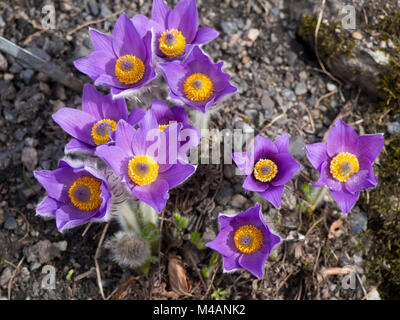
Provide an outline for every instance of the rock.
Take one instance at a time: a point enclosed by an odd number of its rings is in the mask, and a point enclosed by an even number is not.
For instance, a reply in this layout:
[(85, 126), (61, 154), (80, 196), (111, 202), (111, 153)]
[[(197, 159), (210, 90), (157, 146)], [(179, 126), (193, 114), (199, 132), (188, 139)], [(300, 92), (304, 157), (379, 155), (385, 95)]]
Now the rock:
[(349, 220), (351, 224), (351, 229), (353, 234), (359, 234), (365, 231), (367, 228), (368, 217), (366, 213), (362, 211), (357, 207), (355, 207), (349, 214)]
[(297, 84), (295, 88), (295, 94), (298, 96), (306, 94), (308, 90), (306, 85), (304, 83), (300, 82), (298, 83)]
[(0, 53), (0, 71), (4, 71), (3, 72), (7, 70), (8, 66), (8, 63), (6, 58)]
[(272, 8), (271, 8), (270, 12), (276, 17), (279, 17), (280, 11), (280, 9), (276, 7)]
[(400, 123), (398, 122), (392, 122), (387, 124), (387, 129), (389, 133), (389, 134), (394, 135), (400, 132)]
[(308, 75), (306, 71), (301, 71), (299, 75), (301, 81), (304, 81), (308, 79)]
[(256, 40), (260, 34), (260, 31), (257, 29), (253, 28), (249, 30), (247, 36), (252, 42), (256, 41)]
[(229, 179), (233, 178), (236, 174), (236, 167), (233, 165), (226, 164), (225, 166), (224, 164), (224, 176), (228, 179)]
[(35, 71), (31, 69), (27, 69), (22, 72), (22, 76), (25, 83), (26, 84), (28, 85), (31, 84), (33, 77), (35, 73)]
[(66, 251), (68, 243), (66, 242), (68, 241), (63, 240), (65, 241), (59, 241), (61, 242), (54, 243), (54, 246), (58, 248), (59, 250), (63, 252), (64, 251)]
[(331, 92), (335, 91), (337, 90), (337, 86), (335, 84), (331, 83), (327, 83), (327, 84), (326, 86), (328, 91)]
[(24, 147), (22, 151), (21, 160), (25, 165), (28, 170), (30, 171), (34, 170), (37, 165), (38, 161), (38, 155), (36, 149), (32, 147)]
[(298, 57), (298, 55), (296, 53), (292, 52), (291, 51), (288, 57), (288, 64), (289, 66), (293, 66), (296, 61)]
[(2, 273), (0, 277), (0, 286), (4, 288), (6, 288), (8, 285), (10, 278), (11, 280), (12, 274), (10, 267), (7, 267)]
[(280, 93), (280, 95), (290, 101), (296, 101), (296, 97), (294, 92), (291, 90), (287, 88), (283, 89)]
[(9, 70), (10, 73), (15, 74), (20, 73), (23, 69), (21, 65), (15, 62), (13, 62)]
[(304, 148), (305, 144), (304, 138), (301, 136), (293, 136), (295, 137), (290, 137), (289, 144), (289, 152), (296, 158), (300, 158), (298, 159), (305, 158), (305, 156), (306, 156)]
[(352, 37), (357, 40), (362, 40), (363, 38), (363, 36), (360, 32), (356, 31), (352, 33)]
[(236, 23), (235, 22), (225, 21), (221, 23), (221, 27), (224, 32), (225, 33), (229, 35), (233, 34), (237, 31), (238, 27)]
[(100, 16), (103, 18), (105, 18), (111, 15), (112, 13), (110, 9), (103, 3), (101, 5), (101, 12)]
[(65, 244), (54, 244), (47, 240), (43, 240), (30, 247), (25, 247), (23, 251), (29, 263), (37, 263), (44, 264), (49, 262), (55, 258), (59, 257), (61, 251), (59, 247), (64, 248)]
[(271, 33), (270, 37), (270, 41), (273, 43), (277, 43), (278, 41), (278, 39), (274, 33)]
[(6, 24), (2, 16), (0, 14), (0, 28), (4, 28), (6, 25)]
[(216, 234), (212, 228), (208, 227), (206, 227), (204, 232), (203, 233), (202, 238), (204, 242), (208, 242), (214, 240), (216, 238)]
[(226, 186), (221, 186), (221, 187), (217, 193), (215, 199), (217, 203), (218, 204), (222, 206), (226, 206), (231, 199), (232, 195), (233, 195), (233, 191), (228, 184), (228, 186), (224, 185)]
[(91, 0), (87, 2), (87, 7), (89, 10), (90, 14), (96, 17), (100, 13), (100, 9), (96, 1), (92, 0)]
[(7, 217), (4, 224), (4, 228), (8, 230), (15, 230), (17, 227), (17, 223), (14, 217), (10, 215), (10, 216)]
[(237, 194), (233, 196), (231, 201), (230, 204), (232, 206), (236, 208), (243, 208), (247, 201), (247, 198), (240, 194)]

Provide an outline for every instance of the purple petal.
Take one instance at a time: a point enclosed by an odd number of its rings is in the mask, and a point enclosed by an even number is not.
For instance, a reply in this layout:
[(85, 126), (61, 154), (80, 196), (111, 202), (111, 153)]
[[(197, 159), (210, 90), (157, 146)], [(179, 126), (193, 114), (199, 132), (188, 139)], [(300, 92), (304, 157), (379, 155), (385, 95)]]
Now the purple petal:
[(276, 146), (272, 141), (265, 137), (260, 135), (258, 135), (255, 140), (253, 149), (254, 151), (254, 157), (255, 161), (257, 161), (261, 159), (268, 159), (268, 157), (277, 153), (278, 153), (278, 150)]
[(289, 136), (286, 132), (279, 137), (275, 139), (273, 143), (275, 144), (279, 153), (289, 153)]
[(105, 96), (103, 102), (101, 106), (102, 113), (104, 119), (108, 119), (113, 120), (117, 122), (122, 119), (126, 121), (128, 120), (128, 111), (125, 99), (118, 98), (116, 99), (112, 99), (112, 97), (110, 93), (109, 95)]
[(99, 145), (96, 149), (95, 154), (106, 162), (116, 173), (125, 177), (127, 176), (127, 161), (131, 158), (128, 153), (116, 146), (111, 146), (102, 144), (104, 145)]
[(350, 193), (344, 190), (342, 191), (338, 191), (330, 190), (331, 193), (336, 202), (340, 208), (343, 212), (344, 213), (348, 213), (354, 205), (358, 199), (359, 193)]
[(223, 267), (224, 271), (229, 271), (237, 269), (240, 269), (241, 267), (238, 261), (241, 254), (239, 253), (237, 253), (233, 255), (228, 257), (226, 256), (222, 256), (223, 258)]
[(235, 231), (233, 227), (229, 225), (225, 227), (221, 229), (221, 230), (218, 234), (215, 239), (207, 243), (206, 242), (206, 246), (218, 252), (222, 255), (226, 257), (229, 257), (234, 255), (238, 253), (239, 252), (236, 247), (234, 243), (234, 233)]
[(284, 189), (284, 185), (279, 186), (275, 186), (271, 185), (270, 186), (265, 192), (261, 192), (259, 193), (260, 195), (261, 196), (269, 201), (275, 208), (280, 209), (281, 204), (281, 200)]
[(384, 138), (382, 134), (375, 134), (373, 135), (363, 135), (359, 137), (359, 149), (356, 155), (359, 157), (363, 156), (369, 159), (370, 162), (373, 163), (380, 153), (383, 147), (384, 143)]
[(199, 29), (198, 30), (196, 36), (193, 42), (193, 43), (198, 44), (203, 44), (213, 40), (218, 37), (219, 33), (219, 32), (214, 29), (207, 27), (203, 27)]
[(161, 124), (167, 124), (172, 120), (176, 120), (174, 119), (173, 118), (173, 114), (167, 103), (161, 100), (153, 99), (152, 101), (152, 105), (151, 110), (153, 111), (158, 123)]
[(168, 29), (176, 29), (182, 32), (182, 34), (186, 39), (186, 43), (192, 43), (196, 35), (198, 24), (198, 16), (196, 4), (196, 0), (180, 0), (173, 10), (168, 14)]
[(173, 114), (174, 119), (178, 122), (180, 122), (185, 125), (188, 125), (189, 123), (189, 119), (184, 107), (180, 106), (175, 106), (170, 109)]
[(252, 174), (253, 171), (254, 159), (250, 159), (249, 154), (250, 153), (244, 152), (234, 152), (232, 156), (233, 160), (237, 166), (242, 172), (243, 174), (248, 175)]
[(133, 155), (132, 148), (132, 138), (136, 135), (136, 131), (130, 124), (123, 120), (122, 120), (118, 122), (117, 127), (115, 134), (115, 145), (122, 150), (124, 150), (124, 153), (128, 155)]
[(348, 192), (355, 193), (359, 193), (363, 189), (369, 189), (374, 187), (378, 184), (377, 177), (374, 175), (372, 165), (369, 159), (365, 157), (358, 158), (359, 162), (359, 171), (351, 176), (347, 182), (345, 182), (345, 187)]
[(184, 76), (188, 74), (189, 70), (185, 65), (177, 61), (166, 63), (162, 63), (158, 64), (158, 66), (162, 72), (164, 77), (170, 88), (173, 93), (178, 96), (184, 96), (183, 87)]
[(218, 218), (218, 221), (220, 225), (220, 228), (221, 230), (228, 226), (230, 226), (231, 223), (234, 218), (234, 217), (221, 214), (220, 214)]
[(342, 152), (348, 152), (353, 154), (357, 154), (358, 148), (359, 138), (353, 127), (343, 122), (342, 119), (339, 119), (330, 131), (327, 141), (327, 152), (330, 157), (333, 157), (338, 154)]
[(89, 114), (82, 111), (71, 108), (63, 108), (52, 115), (53, 120), (59, 125), (68, 133), (75, 138), (84, 142), (91, 145), (94, 145), (93, 137), (91, 136), (91, 132), (93, 125), (97, 122), (95, 118)]
[(116, 58), (105, 53), (101, 51), (95, 51), (88, 56), (75, 61), (74, 66), (81, 72), (88, 75), (90, 77), (95, 80), (101, 75), (106, 72), (110, 73), (115, 71), (115, 66)]
[(82, 100), (82, 111), (83, 111), (91, 115), (97, 120), (99, 120), (103, 118), (101, 107), (103, 101), (103, 97), (101, 93), (100, 93), (90, 84), (85, 84), (83, 91)]
[(70, 167), (64, 167), (51, 171), (46, 170), (38, 171), (34, 171), (34, 176), (45, 189), (49, 195), (51, 197), (58, 201), (65, 202), (68, 198), (68, 190), (64, 187), (71, 185), (76, 178), (73, 169)]
[(322, 163), (328, 160), (327, 147), (327, 143), (325, 142), (321, 142), (323, 143), (318, 143), (307, 145), (305, 147), (306, 155), (309, 161), (310, 161), (314, 168), (320, 171)]
[(318, 181), (315, 183), (311, 185), (315, 187), (320, 187), (324, 185), (326, 185), (330, 190), (341, 191), (343, 188), (343, 183), (335, 179), (330, 172), (330, 166), (328, 162), (326, 160), (321, 166), (320, 176)]
[(278, 172), (276, 176), (271, 182), (272, 185), (277, 186), (283, 185), (290, 181), (295, 173), (299, 170), (301, 166), (300, 165), (293, 157), (290, 153), (280, 153), (278, 154), (277, 154), (272, 157), (274, 161), (275, 161), (278, 168)]
[(140, 122), (143, 118), (146, 112), (146, 111), (140, 108), (134, 108), (130, 113), (128, 119), (128, 123), (133, 126), (134, 126)]
[(89, 28), (90, 37), (91, 37), (93, 45), (95, 51), (100, 51), (105, 53), (109, 55), (110, 56), (114, 56), (114, 53), (112, 45), (112, 37), (109, 35), (100, 32), (94, 29)]
[(157, 22), (166, 28), (167, 28), (166, 23), (168, 14), (171, 11), (167, 4), (162, 0), (153, 0), (152, 15), (152, 20), (156, 21)]
[(239, 262), (240, 266), (246, 269), (251, 273), (257, 277), (262, 279), (264, 265), (268, 255), (268, 253), (259, 251), (256, 252), (252, 254), (242, 254), (239, 258)]
[(166, 202), (169, 198), (168, 189), (169, 185), (168, 185), (167, 181), (160, 179), (156, 179), (155, 181), (147, 185), (134, 187), (132, 192), (134, 196), (135, 196), (140, 200), (146, 203), (152, 207), (159, 212), (166, 206)]
[(271, 184), (258, 181), (254, 178), (253, 174), (251, 174), (247, 176), (243, 184), (243, 188), (252, 191), (259, 192), (263, 192), (267, 190)]
[(138, 33), (141, 38), (143, 38), (147, 32), (151, 29), (151, 24), (148, 18), (145, 16), (141, 14), (136, 14), (131, 20)]
[(63, 204), (56, 212), (56, 223), (57, 229), (61, 232), (74, 227), (87, 223), (90, 219), (91, 216), (79, 209), (70, 204)]
[(48, 196), (46, 196), (38, 205), (36, 209), (36, 213), (39, 215), (46, 216), (54, 216), (56, 211), (57, 210), (59, 206), (59, 202), (52, 198)]
[(90, 145), (75, 139), (71, 139), (65, 147), (66, 152), (67, 151), (73, 151), (71, 150), (79, 151), (77, 150), (84, 152), (84, 153), (93, 154), (95, 150), (96, 147), (94, 145)]
[(134, 26), (132, 22), (124, 12), (118, 19), (115, 24), (113, 32), (113, 45), (114, 51), (117, 57), (119, 57), (130, 54), (135, 56), (139, 58), (144, 62), (146, 59), (146, 50), (143, 43), (142, 39)]
[(164, 180), (168, 182), (169, 188), (170, 189), (171, 189), (175, 187), (185, 181), (188, 177), (194, 173), (195, 169), (196, 168), (192, 165), (188, 164), (182, 164), (178, 163), (173, 165), (167, 170), (166, 171), (159, 174), (159, 178)]

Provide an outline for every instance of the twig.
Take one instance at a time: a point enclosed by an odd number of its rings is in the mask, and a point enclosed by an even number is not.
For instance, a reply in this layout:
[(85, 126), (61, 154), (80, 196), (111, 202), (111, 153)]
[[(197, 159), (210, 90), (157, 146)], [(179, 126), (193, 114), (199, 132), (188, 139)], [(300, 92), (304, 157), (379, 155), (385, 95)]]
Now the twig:
[(74, 278), (75, 283), (76, 282), (81, 280), (89, 276), (93, 273), (94, 269), (95, 268), (91, 268), (90, 270), (79, 275)]
[(103, 289), (101, 277), (100, 268), (98, 261), (98, 257), (100, 253), (100, 249), (104, 240), (106, 233), (110, 224), (111, 223), (107, 223), (103, 230), (102, 234), (97, 247), (94, 259), (96, 268), (97, 279), (100, 292), (103, 299), (105, 300), (105, 297)]
[(90, 221), (85, 228), (85, 229), (81, 235), (83, 237), (85, 237), (86, 234), (89, 229), (93, 223), (93, 221)]
[(197, 266), (197, 265), (193, 257), (191, 252), (189, 251), (188, 250), (188, 255), (195, 270), (198, 275), (198, 276), (200, 279), (205, 290), (207, 290), (207, 286), (199, 269)]
[(67, 36), (70, 36), (78, 31), (83, 28), (94, 24), (101, 23), (118, 15), (124, 12), (124, 10), (119, 10), (119, 11), (112, 14), (104, 18), (99, 19), (97, 20), (89, 21), (79, 26), (67, 33)]
[(8, 300), (11, 300), (11, 290), (13, 282), (15, 277), (19, 271), (20, 267), (22, 264), (25, 258), (25, 256), (23, 256), (21, 260), (20, 260), (13, 273), (12, 276), (9, 281), (8, 286)]
[(330, 92), (320, 97), (317, 101), (315, 107), (315, 109), (318, 109), (321, 102), (323, 100), (339, 92), (336, 90), (331, 92)]
[(351, 273), (355, 271), (354, 270), (350, 268), (345, 268), (334, 267), (330, 268), (324, 268), (320, 270), (320, 272), (323, 276), (338, 275), (346, 275)]
[(200, 300), (204, 300), (208, 295), (210, 291), (212, 286), (215, 279), (215, 277), (219, 268), (220, 264), (220, 262), (217, 263), (219, 264), (215, 267), (213, 276), (208, 287), (206, 292), (205, 293), (201, 298)]

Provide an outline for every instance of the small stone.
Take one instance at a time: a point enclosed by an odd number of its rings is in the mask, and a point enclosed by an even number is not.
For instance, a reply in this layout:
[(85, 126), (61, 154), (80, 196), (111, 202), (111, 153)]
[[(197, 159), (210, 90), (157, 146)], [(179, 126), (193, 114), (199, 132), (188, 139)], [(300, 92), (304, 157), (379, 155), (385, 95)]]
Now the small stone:
[(256, 40), (260, 34), (260, 31), (258, 29), (252, 28), (254, 29), (250, 29), (247, 36), (252, 42), (256, 41)]
[(303, 136), (293, 136), (295, 137), (290, 137), (289, 144), (289, 152), (296, 158), (300, 158), (298, 159), (305, 158), (306, 154), (304, 149), (305, 143)]
[(59, 250), (63, 252), (64, 251), (66, 251), (68, 243), (66, 242), (68, 241), (63, 240), (65, 241), (62, 241), (54, 243), (54, 246), (58, 248)]
[(217, 193), (215, 200), (219, 205), (226, 206), (231, 199), (231, 198), (233, 194), (233, 190), (228, 186), (222, 186)]
[(8, 284), (10, 279), (11, 279), (12, 275), (11, 269), (8, 266), (3, 272), (0, 277), (0, 285), (1, 287), (6, 288)]
[(335, 84), (331, 83), (327, 83), (327, 84), (326, 86), (328, 91), (331, 92), (335, 91), (337, 90), (337, 86)]
[(389, 133), (389, 134), (394, 135), (400, 132), (400, 123), (398, 122), (392, 122), (387, 124), (387, 129)]
[(38, 161), (38, 155), (36, 149), (32, 147), (24, 147), (22, 151), (21, 160), (25, 165), (28, 170), (30, 171), (34, 170), (37, 165)]
[(277, 43), (278, 41), (278, 39), (274, 33), (271, 33), (270, 38), (271, 43)]
[(281, 96), (289, 100), (290, 101), (296, 101), (296, 97), (295, 93), (291, 90), (287, 88), (286, 88), (284, 89), (280, 92), (280, 94)]
[(27, 85), (31, 84), (34, 74), (35, 74), (34, 70), (30, 69), (27, 69), (22, 72), (23, 79), (26, 85), (27, 83)]
[(41, 92), (45, 93), (47, 95), (51, 95), (51, 91), (49, 86), (48, 84), (44, 82), (40, 82), (39, 84), (39, 88)]
[(12, 216), (8, 216), (8, 218), (6, 220), (4, 224), (4, 228), (8, 230), (15, 230), (17, 227), (17, 223), (14, 217)]
[(96, 1), (88, 1), (87, 4), (89, 11), (93, 16), (97, 16), (100, 12), (100, 9)]
[(20, 73), (23, 69), (21, 65), (15, 62), (13, 62), (9, 70), (10, 73), (15, 74)]
[(7, 70), (8, 66), (8, 63), (6, 58), (0, 53), (0, 71), (4, 71), (3, 72)]
[(352, 33), (352, 37), (357, 40), (362, 40), (363, 38), (363, 36), (360, 32), (356, 31)]
[(0, 14), (0, 28), (4, 28), (6, 25), (4, 20), (2, 16)]
[(236, 170), (235, 166), (227, 164), (227, 165), (224, 166), (224, 176), (228, 179), (230, 179), (234, 177), (236, 172)]
[(236, 23), (228, 21), (226, 21), (221, 23), (221, 27), (224, 32), (229, 35), (233, 34), (237, 31), (238, 27)]
[(240, 194), (237, 194), (233, 196), (231, 201), (230, 204), (234, 207), (239, 208), (243, 208), (247, 201), (247, 198)]
[(276, 7), (273, 8), (269, 11), (276, 17), (278, 17), (280, 13), (280, 9)]
[(357, 207), (355, 207), (349, 214), (349, 219), (351, 223), (352, 232), (355, 234), (359, 234), (365, 231), (367, 228), (368, 217), (366, 213), (362, 211)]
[(299, 75), (301, 81), (303, 81), (303, 82), (308, 79), (308, 75), (306, 71), (301, 71)]
[(288, 59), (288, 64), (289, 66), (293, 66), (296, 61), (298, 57), (298, 55), (296, 53), (292, 52), (290, 52)]
[(298, 96), (306, 94), (308, 90), (306, 85), (304, 83), (300, 82), (298, 83), (297, 84), (295, 88), (295, 94)]

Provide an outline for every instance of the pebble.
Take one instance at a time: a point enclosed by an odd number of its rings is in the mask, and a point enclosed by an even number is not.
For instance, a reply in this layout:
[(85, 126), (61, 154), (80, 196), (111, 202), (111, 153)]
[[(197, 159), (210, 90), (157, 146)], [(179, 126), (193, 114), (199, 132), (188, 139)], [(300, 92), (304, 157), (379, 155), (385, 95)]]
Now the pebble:
[(22, 72), (23, 79), (26, 85), (27, 83), (27, 85), (31, 84), (34, 74), (35, 74), (34, 70), (30, 69), (27, 69)]
[(288, 64), (289, 66), (293, 66), (295, 63), (298, 57), (298, 55), (296, 53), (292, 52), (290, 52), (288, 59)]
[(225, 21), (221, 23), (221, 27), (224, 32), (229, 35), (230, 35), (236, 32), (238, 28), (237, 24), (233, 22), (227, 21)]
[(280, 9), (275, 7), (276, 8), (271, 8), (270, 12), (276, 17), (278, 17), (280, 13)]
[(308, 75), (306, 71), (301, 71), (299, 75), (301, 81), (303, 81), (303, 82), (308, 79)]
[(389, 134), (394, 135), (400, 132), (400, 123), (398, 122), (392, 122), (387, 124), (387, 129), (389, 133)]
[(291, 90), (287, 88), (286, 88), (284, 89), (280, 92), (280, 94), (281, 96), (289, 100), (290, 101), (296, 101), (296, 97), (295, 93)]
[(297, 84), (295, 88), (295, 94), (298, 96), (306, 94), (308, 90), (306, 85), (304, 83), (300, 82), (298, 83)]
[(326, 86), (328, 91), (331, 92), (335, 91), (337, 90), (337, 86), (335, 84), (331, 83), (327, 83), (327, 84)]
[(3, 272), (0, 277), (0, 286), (4, 288), (6, 288), (8, 285), (10, 278), (11, 280), (12, 274), (11, 270), (8, 266)]
[(278, 40), (277, 36), (273, 33), (271, 33), (270, 38), (271, 43), (277, 43), (278, 41)]
[(247, 198), (240, 194), (237, 194), (233, 196), (231, 202), (230, 201), (231, 206), (235, 207), (236, 208), (243, 208), (247, 201)]
[(96, 17), (100, 12), (100, 9), (96, 1), (95, 1), (92, 0), (87, 2), (87, 6), (89, 10), (89, 11), (92, 15)]
[(305, 158), (306, 154), (304, 149), (305, 143), (303, 136), (293, 136), (295, 137), (291, 137), (289, 141), (289, 152), (296, 158), (300, 158), (298, 159)]
[(363, 36), (360, 32), (356, 31), (352, 33), (352, 37), (357, 40), (362, 40), (363, 38)]
[(15, 230), (17, 227), (17, 223), (14, 217), (12, 216), (8, 216), (6, 220), (5, 219), (4, 227), (5, 229), (10, 230)]
[[(41, 240), (34, 245), (29, 247), (25, 247), (23, 251), (29, 263), (36, 263), (40, 262), (40, 264), (44, 264), (49, 262), (55, 258), (60, 256), (60, 251), (65, 251), (66, 247), (66, 243), (52, 243), (48, 240)], [(31, 268), (32, 271), (32, 265)]]
[(25, 164), (26, 168), (30, 171), (34, 170), (37, 165), (38, 161), (38, 154), (35, 148), (31, 147), (26, 147), (24, 148), (23, 148), (21, 156), (21, 161)]
[(4, 20), (2, 16), (0, 14), (0, 28), (4, 28), (5, 26), (6, 25)]
[(247, 36), (252, 42), (256, 41), (256, 40), (260, 34), (260, 31), (257, 29), (253, 29), (255, 28), (251, 29), (250, 29)]
[(8, 66), (8, 63), (6, 58), (0, 53), (0, 71), (4, 71), (3, 72), (7, 70)]
[(218, 204), (222, 206), (226, 206), (230, 200), (233, 194), (233, 190), (229, 187), (231, 186), (222, 186), (219, 190), (217, 194), (215, 199)]
[(352, 233), (355, 234), (359, 234), (365, 231), (367, 228), (368, 217), (366, 213), (362, 211), (357, 207), (356, 207), (350, 212), (349, 217), (348, 217), (351, 223)]

